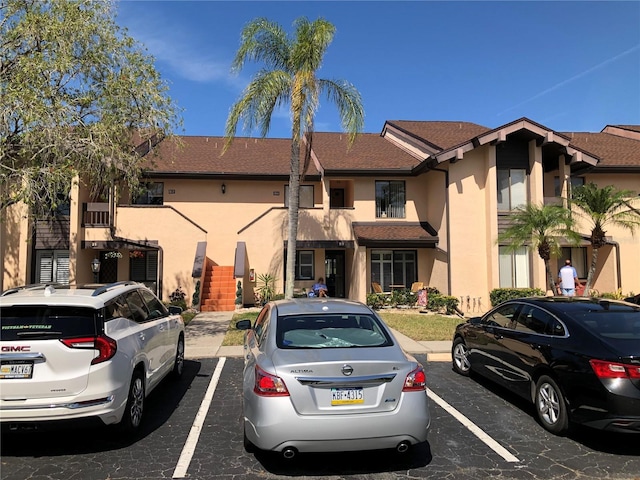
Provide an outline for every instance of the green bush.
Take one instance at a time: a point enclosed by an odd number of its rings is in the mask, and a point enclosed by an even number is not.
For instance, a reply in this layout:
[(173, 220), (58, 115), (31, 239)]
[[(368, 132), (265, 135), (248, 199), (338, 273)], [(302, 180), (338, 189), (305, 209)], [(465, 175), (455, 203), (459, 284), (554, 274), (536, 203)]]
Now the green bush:
[(388, 300), (389, 300), (389, 296), (385, 294), (373, 293), (369, 293), (366, 298), (367, 305), (374, 309), (379, 309), (385, 306), (389, 305)]
[(438, 293), (429, 294), (428, 295), (427, 309), (431, 311), (438, 312), (443, 312), (447, 314), (454, 314), (458, 307), (459, 301), (457, 297), (449, 296)]
[(544, 296), (545, 292), (538, 288), (498, 288), (490, 291), (490, 300), (492, 307), (496, 306), (508, 300), (525, 297)]

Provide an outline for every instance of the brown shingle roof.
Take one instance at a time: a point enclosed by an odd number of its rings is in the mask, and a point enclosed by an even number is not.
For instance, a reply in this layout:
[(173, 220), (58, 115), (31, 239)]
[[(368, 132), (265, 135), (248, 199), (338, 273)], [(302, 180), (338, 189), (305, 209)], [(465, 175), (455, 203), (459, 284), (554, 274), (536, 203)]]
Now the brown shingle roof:
[(315, 132), (313, 136), (312, 147), (324, 171), (360, 171), (367, 170), (374, 171), (397, 170), (409, 170), (420, 163), (419, 160), (393, 145), (378, 134), (359, 134), (352, 146), (348, 149), (348, 135), (339, 133)]
[[(153, 154), (148, 155), (145, 167), (156, 173), (172, 174), (211, 175), (288, 176), (289, 172), (291, 148), (291, 139), (285, 139), (236, 137), (228, 151), (221, 155), (225, 141), (225, 137), (205, 137), (183, 136), (164, 140), (158, 144)], [(318, 175), (317, 171), (312, 164), (308, 171), (308, 175)]]
[(373, 222), (369, 223), (361, 222), (353, 222), (352, 226), (355, 238), (359, 245), (371, 247), (390, 247), (395, 245), (399, 245), (411, 248), (422, 247), (435, 247), (439, 241), (437, 233), (433, 227), (426, 222), (416, 223), (418, 222)]
[(441, 150), (445, 150), (464, 143), (477, 136), (490, 130), (489, 128), (473, 123), (468, 122), (446, 121), (387, 121), (387, 123), (392, 125), (423, 140)]
[(637, 140), (607, 133), (596, 133), (575, 132), (563, 134), (570, 138), (571, 146), (591, 153), (598, 156), (601, 160), (596, 167), (625, 167), (627, 166), (640, 167), (640, 142)]

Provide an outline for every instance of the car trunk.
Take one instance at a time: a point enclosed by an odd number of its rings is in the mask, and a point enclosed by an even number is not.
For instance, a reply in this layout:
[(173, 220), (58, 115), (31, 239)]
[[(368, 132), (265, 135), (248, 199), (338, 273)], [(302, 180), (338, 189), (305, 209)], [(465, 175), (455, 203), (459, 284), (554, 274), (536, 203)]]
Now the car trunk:
[(364, 413), (387, 412), (396, 409), (402, 397), (402, 391), (407, 374), (415, 367), (403, 356), (399, 356), (395, 348), (387, 347), (373, 348), (339, 348), (276, 350), (273, 355), (273, 364), (279, 366), (275, 373), (283, 379), (289, 391), (292, 404), (299, 415), (328, 414), (342, 415), (354, 413)]

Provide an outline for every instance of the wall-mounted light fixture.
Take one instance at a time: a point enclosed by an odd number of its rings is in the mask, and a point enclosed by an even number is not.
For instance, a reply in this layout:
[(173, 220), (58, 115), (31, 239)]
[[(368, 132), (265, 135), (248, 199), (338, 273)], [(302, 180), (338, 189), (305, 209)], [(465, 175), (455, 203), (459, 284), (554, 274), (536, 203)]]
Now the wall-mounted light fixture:
[(101, 264), (100, 260), (98, 258), (94, 258), (91, 263), (91, 269), (94, 276), (94, 283), (98, 283), (99, 279), (99, 275)]
[(225, 194), (226, 192), (226, 187), (225, 183), (222, 183), (221, 186), (221, 190), (222, 194)]

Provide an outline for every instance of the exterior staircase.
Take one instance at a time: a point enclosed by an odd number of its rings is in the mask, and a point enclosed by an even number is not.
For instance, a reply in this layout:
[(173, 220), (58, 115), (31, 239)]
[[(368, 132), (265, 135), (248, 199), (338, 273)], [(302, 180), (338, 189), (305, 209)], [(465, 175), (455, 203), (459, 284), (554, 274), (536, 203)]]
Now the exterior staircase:
[(235, 311), (236, 286), (236, 282), (233, 275), (234, 271), (233, 266), (220, 266), (211, 264), (207, 262), (206, 268), (203, 276), (203, 280), (201, 290), (201, 301), (200, 310), (204, 312), (225, 311)]

